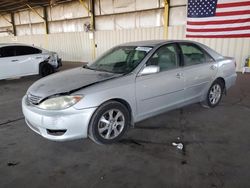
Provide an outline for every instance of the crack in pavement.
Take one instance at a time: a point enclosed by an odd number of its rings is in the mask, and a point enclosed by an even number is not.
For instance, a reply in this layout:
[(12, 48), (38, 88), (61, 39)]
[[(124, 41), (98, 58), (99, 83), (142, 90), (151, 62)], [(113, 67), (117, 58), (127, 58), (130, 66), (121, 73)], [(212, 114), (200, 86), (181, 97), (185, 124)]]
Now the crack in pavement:
[(24, 118), (24, 116), (21, 117), (13, 120), (7, 120), (6, 122), (0, 123), (0, 126), (4, 125), (18, 121), (25, 119)]

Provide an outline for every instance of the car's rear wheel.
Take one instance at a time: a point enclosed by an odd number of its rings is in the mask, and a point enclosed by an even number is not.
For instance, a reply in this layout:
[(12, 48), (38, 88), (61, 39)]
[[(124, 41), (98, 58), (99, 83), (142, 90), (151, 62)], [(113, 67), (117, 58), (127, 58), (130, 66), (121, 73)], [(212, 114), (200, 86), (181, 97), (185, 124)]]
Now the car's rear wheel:
[(206, 101), (203, 102), (203, 106), (207, 107), (211, 107), (212, 108), (216, 106), (220, 103), (223, 93), (224, 89), (224, 84), (223, 82), (219, 80), (215, 80), (211, 86), (210, 87), (207, 94)]
[(102, 105), (96, 110), (91, 119), (88, 132), (89, 133), (89, 137), (95, 142), (99, 144), (111, 144), (118, 141), (124, 134), (129, 126), (130, 118), (129, 112), (127, 108), (122, 104), (118, 102), (114, 101), (108, 101)]
[(50, 64), (46, 63), (42, 63), (40, 66), (40, 74), (43, 78), (44, 77), (53, 73), (54, 73), (54, 69)]

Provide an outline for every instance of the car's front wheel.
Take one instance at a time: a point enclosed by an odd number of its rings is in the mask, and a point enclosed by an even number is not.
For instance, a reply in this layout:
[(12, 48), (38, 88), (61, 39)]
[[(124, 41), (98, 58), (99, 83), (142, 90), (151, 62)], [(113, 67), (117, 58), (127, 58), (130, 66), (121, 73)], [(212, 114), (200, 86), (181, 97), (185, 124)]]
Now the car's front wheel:
[(127, 129), (129, 125), (130, 119), (130, 117), (128, 109), (122, 104), (116, 101), (108, 101), (100, 106), (95, 112), (92, 117), (90, 123), (88, 133), (89, 131), (89, 137), (95, 142), (99, 144), (110, 144), (116, 142), (123, 136)]
[(40, 71), (39, 71), (41, 76), (44, 77), (53, 73), (54, 73), (54, 69), (50, 64), (46, 63), (42, 63), (40, 66)]

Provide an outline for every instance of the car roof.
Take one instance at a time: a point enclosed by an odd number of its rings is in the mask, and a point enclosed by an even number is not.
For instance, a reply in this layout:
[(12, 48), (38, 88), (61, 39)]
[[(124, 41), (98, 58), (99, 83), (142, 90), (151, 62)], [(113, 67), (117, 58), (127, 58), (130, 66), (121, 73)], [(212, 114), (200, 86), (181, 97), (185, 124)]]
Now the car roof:
[(164, 44), (176, 42), (178, 43), (181, 42), (188, 43), (199, 44), (201, 44), (195, 41), (187, 40), (144, 40), (146, 41), (141, 41), (129, 42), (122, 44), (119, 45), (122, 46), (149, 46), (153, 47)]
[(123, 46), (149, 46), (153, 47), (158, 45), (163, 44), (167, 41), (165, 40), (147, 40), (143, 41), (140, 41), (130, 42), (122, 44), (120, 45)]
[(205, 50), (216, 60), (222, 59), (223, 57), (222, 55), (218, 53), (214, 50), (207, 46), (201, 43), (195, 41), (187, 40), (147, 40), (143, 41), (130, 42), (122, 44), (118, 45), (120, 46), (142, 46), (155, 47), (163, 45), (164, 44), (177, 42), (175, 43), (186, 43), (195, 44), (199, 46)]
[(26, 46), (35, 48), (39, 49), (43, 51), (48, 51), (44, 49), (43, 48), (32, 45), (25, 44), (21, 43), (0, 43), (0, 49), (1, 47), (12, 46)]
[(178, 42), (176, 43), (182, 42), (186, 43), (201, 44), (199, 43), (194, 41), (188, 40), (144, 40), (146, 41), (141, 41), (129, 42), (122, 44), (119, 45), (122, 46), (148, 46), (153, 47), (169, 43)]

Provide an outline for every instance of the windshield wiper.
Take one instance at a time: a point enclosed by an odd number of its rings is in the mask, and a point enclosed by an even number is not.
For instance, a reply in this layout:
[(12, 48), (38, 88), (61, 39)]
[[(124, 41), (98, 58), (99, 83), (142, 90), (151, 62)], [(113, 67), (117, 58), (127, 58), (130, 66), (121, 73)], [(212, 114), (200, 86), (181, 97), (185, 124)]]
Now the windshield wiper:
[(112, 72), (108, 71), (104, 69), (97, 68), (93, 68), (86, 65), (83, 65), (83, 68), (96, 71), (105, 72), (114, 73)]
[(87, 65), (83, 65), (83, 68), (92, 70), (96, 71), (105, 72), (116, 74), (125, 74), (122, 72), (123, 73), (119, 72), (115, 72), (109, 71), (105, 69), (103, 69), (99, 67), (94, 68), (90, 67), (86, 64)]

